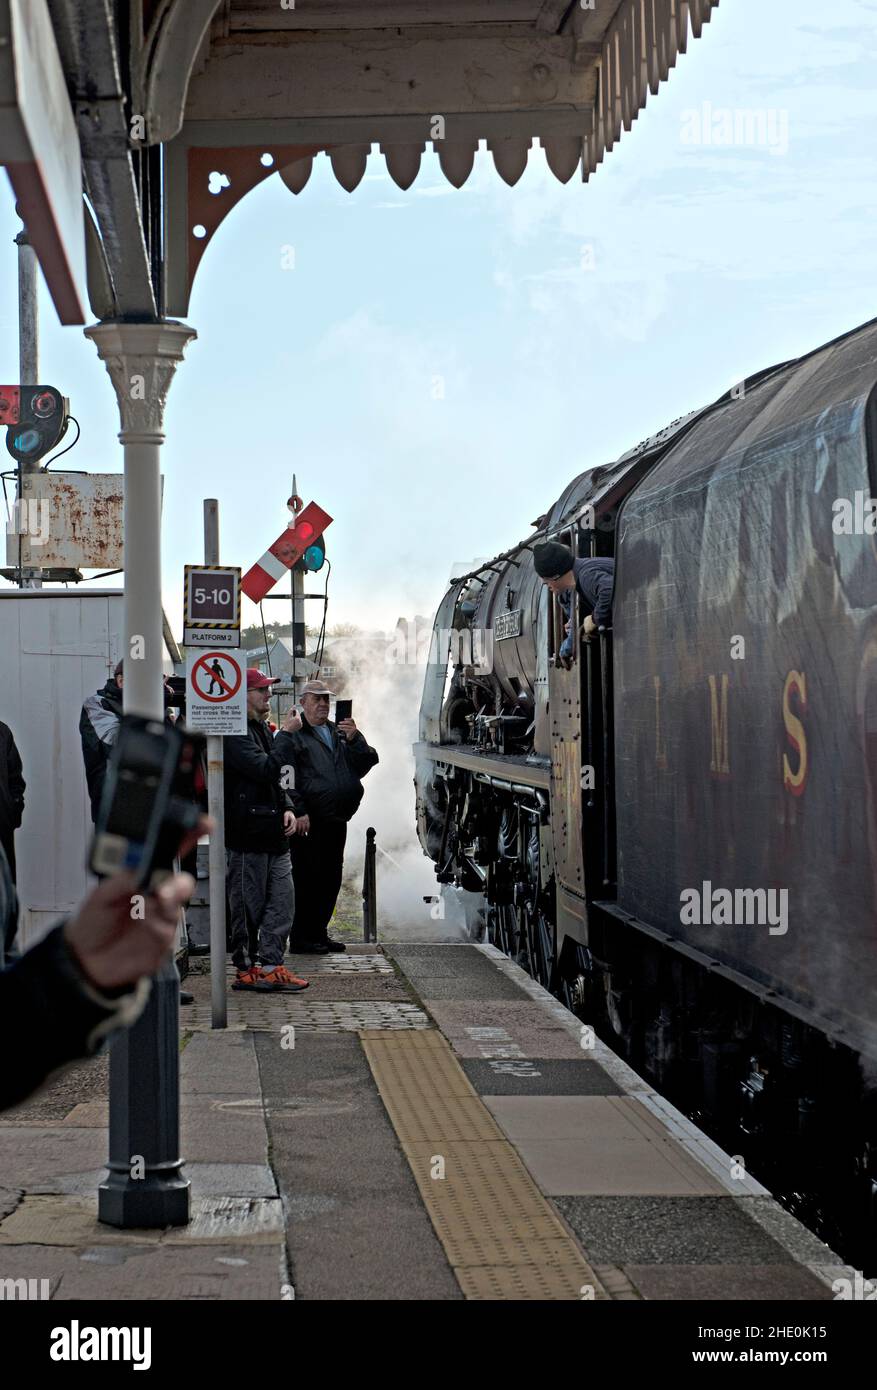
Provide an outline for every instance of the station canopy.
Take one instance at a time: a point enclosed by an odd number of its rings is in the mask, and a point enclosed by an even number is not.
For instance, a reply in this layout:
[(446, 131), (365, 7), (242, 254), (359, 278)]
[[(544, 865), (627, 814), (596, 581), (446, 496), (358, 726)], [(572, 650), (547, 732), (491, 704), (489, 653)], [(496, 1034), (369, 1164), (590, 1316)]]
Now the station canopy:
[[(106, 2), (83, 6), (76, 0), (48, 0), (77, 116), (87, 189), (95, 223), (90, 238), (90, 288), (118, 314), (155, 312), (155, 236), (149, 234), (149, 217), (162, 219), (162, 296), (166, 312), (185, 315), (195, 271), (212, 235), (235, 203), (263, 179), (278, 175), (294, 195), (305, 190), (316, 157), (328, 159), (338, 183), (351, 192), (363, 177), (369, 154), (377, 145), (392, 179), (404, 190), (416, 179), (424, 153), (431, 146), (446, 180), (460, 188), (471, 172), (478, 149), (486, 148), (499, 176), (511, 185), (519, 179), (536, 143), (557, 179), (589, 178), (666, 78), (693, 35), (697, 38), (719, 0), (131, 0), (123, 34)], [(164, 147), (159, 190), (144, 165), (144, 152)], [(141, 257), (130, 235), (139, 220)]]

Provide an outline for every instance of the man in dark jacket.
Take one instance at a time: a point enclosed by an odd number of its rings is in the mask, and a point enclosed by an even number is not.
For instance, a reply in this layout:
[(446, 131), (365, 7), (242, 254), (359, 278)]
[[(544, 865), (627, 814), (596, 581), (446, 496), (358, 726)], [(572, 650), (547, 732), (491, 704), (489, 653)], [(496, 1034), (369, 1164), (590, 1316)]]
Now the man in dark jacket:
[(298, 833), (291, 844), (296, 906), (290, 949), (295, 952), (320, 954), (346, 950), (343, 943), (329, 938), (327, 930), (341, 885), (347, 824), (357, 810), (363, 795), (361, 780), (378, 761), (378, 753), (368, 745), (351, 717), (336, 725), (328, 720), (330, 690), (320, 681), (307, 681), (302, 690), (303, 723), (293, 737), (296, 795), (301, 807), (296, 823)]
[(14, 834), (21, 824), (24, 807), (24, 794), (26, 786), (22, 773), (22, 762), (11, 731), (5, 723), (0, 722), (0, 842), (6, 854), (13, 883), (16, 878), (14, 844)]
[(308, 982), (291, 974), (282, 963), (294, 909), (294, 898), (288, 842), (297, 829), (293, 733), (301, 728), (301, 716), (292, 708), (274, 739), (265, 726), (270, 707), (269, 692), (276, 679), (269, 678), (254, 667), (247, 670), (248, 733), (224, 738), (224, 764), (226, 880), (231, 922), (231, 951), (237, 974), (232, 989), (295, 992), (307, 988)]
[[(96, 1052), (114, 1030), (136, 1022), (148, 998), (153, 975), (173, 948), (179, 911), (195, 887), (191, 877), (182, 873), (166, 880), (156, 894), (145, 897), (143, 913), (132, 913), (135, 880), (126, 873), (105, 879), (88, 895), (72, 918), (56, 927), (0, 976), (0, 1110), (21, 1102), (61, 1065)], [(0, 939), (15, 926), (18, 911), (17, 900), (4, 852), (0, 846)], [(192, 843), (210, 826), (205, 821), (190, 838)]]
[(575, 559), (571, 550), (557, 541), (534, 546), (534, 564), (536, 572), (550, 590), (558, 595), (561, 606), (568, 619), (567, 635), (560, 649), (560, 655), (565, 658), (571, 656), (573, 635), (570, 629), (573, 612), (573, 595), (576, 588), (582, 599), (585, 612), (582, 634), (587, 638), (591, 636), (600, 628), (611, 625), (611, 608), (614, 584), (614, 558), (594, 557)]
[[(86, 778), (90, 801), (92, 822), (96, 823), (101, 801), (108, 763), (119, 731), (123, 710), (123, 682), (124, 663), (121, 659), (115, 667), (113, 675), (102, 688), (83, 702), (79, 724)], [(180, 990), (180, 1004), (193, 1003), (193, 995), (187, 991)], [(174, 692), (166, 682), (165, 687), (166, 704), (172, 699)]]
[(92, 821), (96, 823), (109, 758), (119, 730), (123, 708), (123, 662), (119, 661), (112, 676), (103, 687), (83, 702), (79, 725), (91, 809)]

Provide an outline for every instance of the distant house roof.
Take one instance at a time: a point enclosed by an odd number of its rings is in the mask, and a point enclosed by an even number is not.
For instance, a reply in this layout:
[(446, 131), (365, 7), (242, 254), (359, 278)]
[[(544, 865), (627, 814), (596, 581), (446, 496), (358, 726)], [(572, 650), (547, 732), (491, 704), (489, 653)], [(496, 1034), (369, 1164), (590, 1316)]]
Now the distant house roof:
[(291, 643), (286, 638), (278, 638), (266, 648), (265, 646), (247, 649), (246, 656), (249, 665), (255, 666), (267, 660), (269, 654), (272, 663), (278, 660), (292, 659), (293, 652)]

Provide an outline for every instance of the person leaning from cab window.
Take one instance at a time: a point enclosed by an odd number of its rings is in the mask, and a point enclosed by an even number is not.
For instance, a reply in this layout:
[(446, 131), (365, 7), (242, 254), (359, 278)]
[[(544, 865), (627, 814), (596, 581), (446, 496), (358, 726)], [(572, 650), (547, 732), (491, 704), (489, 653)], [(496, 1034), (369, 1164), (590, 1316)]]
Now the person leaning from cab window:
[(552, 593), (556, 594), (566, 617), (566, 635), (559, 651), (560, 657), (566, 662), (571, 658), (573, 649), (572, 617), (574, 592), (577, 588), (586, 611), (582, 629), (582, 637), (588, 639), (600, 628), (610, 625), (614, 577), (614, 559), (605, 557), (574, 558), (573, 553), (568, 547), (556, 542), (547, 542), (533, 547), (535, 571)]

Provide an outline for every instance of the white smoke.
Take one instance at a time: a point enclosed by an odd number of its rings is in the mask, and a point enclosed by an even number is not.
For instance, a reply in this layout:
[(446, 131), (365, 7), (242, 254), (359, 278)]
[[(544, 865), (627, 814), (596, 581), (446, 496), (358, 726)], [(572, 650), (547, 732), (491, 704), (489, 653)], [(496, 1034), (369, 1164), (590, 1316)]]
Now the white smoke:
[[(388, 939), (448, 940), (461, 938), (464, 918), (453, 893), (442, 893), (436, 881), (433, 862), (424, 855), (416, 831), (413, 745), (418, 736), (418, 719), (428, 642), (400, 643), (396, 633), (384, 633), (387, 659), (374, 655), (363, 672), (345, 682), (344, 695), (353, 701), (353, 719), (369, 743), (377, 750), (381, 762), (364, 777), (364, 800), (349, 827), (344, 876), (348, 892), (361, 890), (367, 827), (376, 829), (378, 931)], [(431, 631), (432, 622), (416, 619), (417, 631)]]

